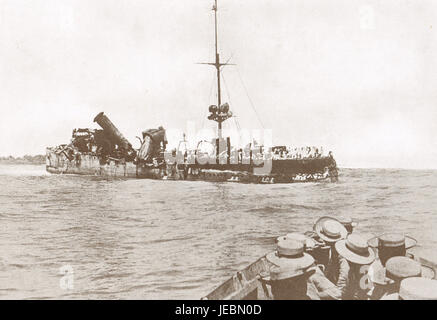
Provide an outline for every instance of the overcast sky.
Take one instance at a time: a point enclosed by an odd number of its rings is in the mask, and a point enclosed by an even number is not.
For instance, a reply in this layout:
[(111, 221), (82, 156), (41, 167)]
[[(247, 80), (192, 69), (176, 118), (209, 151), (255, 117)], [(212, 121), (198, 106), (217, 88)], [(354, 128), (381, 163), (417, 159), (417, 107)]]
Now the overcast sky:
[[(223, 100), (229, 102), (241, 129), (273, 129), (273, 143), (293, 146), (322, 145), (333, 152), (340, 166), (365, 167), (437, 168), (437, 40), (437, 1), (405, 0), (390, 1), (310, 0), (219, 0), (220, 53), (224, 61), (230, 58), (237, 65), (224, 68)], [(68, 142), (74, 127), (95, 127), (92, 121), (97, 112), (104, 111), (118, 128), (138, 148), (135, 136), (145, 129), (159, 126), (186, 131), (187, 121), (192, 121), (198, 129), (215, 125), (205, 119), (207, 107), (215, 101), (214, 68), (194, 63), (212, 61), (214, 57), (212, 0), (0, 0), (0, 155), (43, 154), (46, 147)], [(233, 129), (236, 119), (229, 119), (225, 127)], [(245, 87), (257, 111), (253, 111)]]

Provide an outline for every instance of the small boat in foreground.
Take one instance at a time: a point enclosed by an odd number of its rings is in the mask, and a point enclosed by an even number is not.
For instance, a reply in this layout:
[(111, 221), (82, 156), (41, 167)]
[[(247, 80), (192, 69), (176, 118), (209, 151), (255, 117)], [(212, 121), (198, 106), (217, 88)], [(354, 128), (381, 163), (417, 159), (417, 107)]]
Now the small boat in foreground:
[[(238, 271), (231, 277), (205, 296), (200, 299), (205, 300), (274, 300), (271, 286), (269, 283), (269, 273), (275, 265), (269, 259), (267, 254), (266, 254), (242, 270)], [(407, 251), (407, 257), (412, 259), (420, 263), (422, 270), (422, 277), (429, 279), (437, 279), (437, 252), (420, 251), (415, 248)], [(311, 246), (306, 246), (305, 253), (311, 255), (314, 259), (316, 266), (326, 266), (329, 256), (330, 247), (321, 241), (314, 240)], [(308, 241), (315, 233), (306, 231), (304, 239), (304, 234), (300, 234), (303, 241)], [(370, 240), (374, 236), (365, 236), (366, 240)], [(291, 237), (295, 238), (299, 234), (294, 233)], [(282, 238), (286, 238), (287, 236), (277, 238), (277, 243)], [(375, 255), (378, 249), (374, 248)]]

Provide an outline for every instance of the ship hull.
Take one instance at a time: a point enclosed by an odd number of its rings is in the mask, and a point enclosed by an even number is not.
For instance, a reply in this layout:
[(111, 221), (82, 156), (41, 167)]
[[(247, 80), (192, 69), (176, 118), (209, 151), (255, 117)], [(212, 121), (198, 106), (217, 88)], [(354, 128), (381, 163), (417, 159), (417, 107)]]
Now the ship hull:
[[(77, 154), (69, 159), (66, 154), (47, 147), (46, 158), (46, 170), (53, 174), (64, 174), (87, 175), (120, 178), (150, 179), (165, 180), (209, 181), (214, 182), (253, 183), (261, 184), (336, 181), (338, 175), (322, 171), (329, 165), (328, 159), (295, 160), (273, 160), (271, 170), (267, 173), (259, 173), (256, 166), (243, 164), (226, 164), (222, 165), (214, 164), (181, 164), (156, 167), (149, 164), (137, 164), (116, 159), (104, 159), (92, 154)], [(305, 180), (296, 174), (305, 174)]]
[(67, 174), (86, 175), (110, 177), (131, 178), (137, 178), (136, 169), (136, 165), (131, 162), (125, 162), (114, 160), (110, 160), (103, 163), (99, 157), (95, 155), (85, 154), (81, 154), (70, 160), (63, 153), (57, 153), (51, 149), (47, 149), (46, 156), (46, 171), (53, 174)]

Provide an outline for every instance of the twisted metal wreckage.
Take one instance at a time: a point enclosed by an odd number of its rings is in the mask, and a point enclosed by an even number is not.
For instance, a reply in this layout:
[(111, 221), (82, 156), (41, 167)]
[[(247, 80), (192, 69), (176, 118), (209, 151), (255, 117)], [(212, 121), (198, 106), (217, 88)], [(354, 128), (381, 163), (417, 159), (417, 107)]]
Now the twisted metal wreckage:
[(326, 180), (336, 181), (338, 177), (336, 163), (332, 155), (322, 157), (302, 159), (274, 159), (270, 150), (265, 151), (262, 146), (254, 146), (248, 145), (244, 150), (232, 148), (230, 142), (230, 138), (222, 139), (218, 138), (211, 142), (215, 151), (211, 154), (202, 153), (199, 149), (191, 150), (166, 150), (167, 141), (165, 129), (161, 127), (142, 131), (141, 147), (136, 151), (132, 145), (102, 111), (94, 119), (102, 129), (73, 129), (71, 143), (57, 146), (46, 150), (46, 167), (48, 172), (58, 174), (74, 174), (134, 178), (149, 178), (154, 179), (222, 181), (249, 183), (281, 183), (304, 182)]

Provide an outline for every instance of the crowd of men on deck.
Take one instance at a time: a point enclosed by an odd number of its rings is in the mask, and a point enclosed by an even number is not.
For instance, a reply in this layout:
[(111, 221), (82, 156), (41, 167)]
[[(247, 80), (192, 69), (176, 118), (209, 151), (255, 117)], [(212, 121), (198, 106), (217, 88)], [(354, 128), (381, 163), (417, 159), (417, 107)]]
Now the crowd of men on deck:
[(304, 234), (292, 233), (278, 238), (276, 242), (276, 250), (265, 257), (271, 264), (269, 273), (263, 275), (262, 280), (270, 285), (273, 298), (283, 300), (395, 300), (428, 299), (437, 300), (437, 274), (433, 267), (425, 266), (418, 262), (408, 250), (416, 245), (417, 241), (411, 237), (396, 233), (387, 233), (371, 238), (357, 234), (353, 232), (356, 225), (351, 219), (337, 219), (330, 217), (322, 217), (313, 225), (313, 231)]
[(273, 159), (306, 159), (319, 158), (323, 156), (323, 147), (318, 148), (314, 146), (310, 147), (308, 146), (306, 147), (295, 148), (289, 147), (285, 147), (275, 148), (273, 152)]

